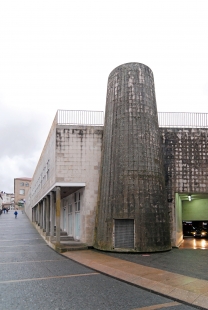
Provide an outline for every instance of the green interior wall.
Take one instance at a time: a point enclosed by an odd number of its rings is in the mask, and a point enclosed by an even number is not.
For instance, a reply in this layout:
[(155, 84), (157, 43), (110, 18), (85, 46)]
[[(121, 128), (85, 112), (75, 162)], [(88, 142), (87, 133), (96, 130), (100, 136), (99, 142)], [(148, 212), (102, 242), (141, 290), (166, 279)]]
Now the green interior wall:
[(175, 239), (175, 243), (176, 246), (180, 245), (181, 241), (182, 243), (183, 238), (182, 221), (182, 202), (180, 197), (178, 193), (176, 193), (175, 196), (175, 217), (176, 221), (175, 234), (175, 238), (173, 235), (173, 239)]
[(200, 221), (207, 220), (208, 220), (208, 199), (198, 199), (200, 200), (184, 201), (183, 200), (182, 219), (183, 221), (202, 220)]

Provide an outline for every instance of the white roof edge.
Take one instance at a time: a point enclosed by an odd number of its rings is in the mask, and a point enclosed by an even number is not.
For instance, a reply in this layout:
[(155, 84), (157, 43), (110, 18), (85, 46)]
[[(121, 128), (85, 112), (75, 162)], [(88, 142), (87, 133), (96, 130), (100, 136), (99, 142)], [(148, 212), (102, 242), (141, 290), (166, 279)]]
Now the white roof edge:
[(85, 187), (86, 185), (86, 183), (75, 183), (61, 182), (57, 182), (41, 197), (34, 205), (34, 206), (40, 201), (47, 195), (57, 187)]
[(86, 183), (74, 183), (60, 182), (56, 182), (54, 186), (55, 187), (59, 186), (64, 187), (85, 187), (86, 185)]

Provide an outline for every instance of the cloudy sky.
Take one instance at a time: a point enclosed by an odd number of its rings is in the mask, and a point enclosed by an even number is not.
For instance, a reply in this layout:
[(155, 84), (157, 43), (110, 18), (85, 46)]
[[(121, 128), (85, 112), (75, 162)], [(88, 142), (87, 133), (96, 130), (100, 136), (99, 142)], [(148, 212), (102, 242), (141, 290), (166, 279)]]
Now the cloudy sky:
[(178, 0), (55, 0), (0, 0), (0, 146), (0, 189), (9, 193), (13, 192), (13, 180), (17, 177), (32, 177), (35, 168), (56, 112), (58, 109), (71, 110), (105, 110), (106, 92), (108, 75), (116, 66), (129, 62), (138, 62), (143, 63), (150, 67), (154, 74), (158, 112), (208, 112), (208, 1)]

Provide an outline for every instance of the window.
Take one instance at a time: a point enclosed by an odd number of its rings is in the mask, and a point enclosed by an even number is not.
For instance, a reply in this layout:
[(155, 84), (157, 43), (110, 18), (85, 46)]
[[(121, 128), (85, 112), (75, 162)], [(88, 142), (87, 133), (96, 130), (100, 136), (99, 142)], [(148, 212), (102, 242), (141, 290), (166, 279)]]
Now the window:
[(75, 201), (75, 211), (78, 212), (80, 211), (80, 193), (75, 193), (74, 199)]
[(24, 182), (20, 182), (20, 186), (24, 186)]
[(72, 204), (70, 204), (69, 207), (69, 213), (72, 213)]
[(20, 189), (19, 194), (21, 195), (25, 195), (25, 190), (24, 189)]
[(28, 187), (29, 185), (29, 183), (25, 183), (25, 186)]

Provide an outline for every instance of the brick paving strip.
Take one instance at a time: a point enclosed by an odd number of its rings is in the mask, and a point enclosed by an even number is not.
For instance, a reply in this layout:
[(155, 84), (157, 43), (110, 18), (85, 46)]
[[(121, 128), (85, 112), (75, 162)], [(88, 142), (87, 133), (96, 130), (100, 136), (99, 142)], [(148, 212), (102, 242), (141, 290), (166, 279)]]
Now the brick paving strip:
[(134, 285), (162, 295), (178, 301), (181, 301), (193, 306), (201, 307), (203, 309), (208, 309), (208, 281), (202, 280), (195, 278), (181, 275), (150, 267), (148, 267), (138, 264), (111, 257), (102, 253), (91, 250), (84, 250), (80, 251), (71, 251), (63, 253), (62, 255), (102, 273), (113, 277)]
[(161, 309), (174, 306), (181, 305), (177, 302), (169, 302), (171, 303), (160, 304), (148, 306), (147, 307), (137, 308), (131, 309), (134, 310), (152, 310)]

